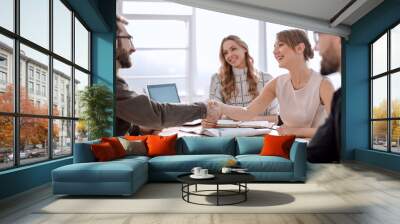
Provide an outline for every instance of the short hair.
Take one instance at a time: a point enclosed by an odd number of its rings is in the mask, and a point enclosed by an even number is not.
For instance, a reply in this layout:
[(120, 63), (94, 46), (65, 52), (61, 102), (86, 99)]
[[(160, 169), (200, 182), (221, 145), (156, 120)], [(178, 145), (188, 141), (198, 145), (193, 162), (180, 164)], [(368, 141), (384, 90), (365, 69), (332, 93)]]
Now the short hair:
[(293, 49), (299, 44), (302, 43), (306, 46), (305, 47), (303, 54), (304, 58), (306, 61), (313, 58), (314, 54), (312, 48), (305, 31), (298, 29), (288, 29), (290, 30), (286, 30), (279, 32), (276, 36), (277, 40), (283, 42), (289, 46)]
[[(120, 23), (119, 22), (125, 25), (129, 25), (127, 24), (129, 23), (127, 19), (119, 15), (117, 15), (116, 18), (116, 23)], [(117, 33), (120, 32), (119, 26), (117, 24)]]

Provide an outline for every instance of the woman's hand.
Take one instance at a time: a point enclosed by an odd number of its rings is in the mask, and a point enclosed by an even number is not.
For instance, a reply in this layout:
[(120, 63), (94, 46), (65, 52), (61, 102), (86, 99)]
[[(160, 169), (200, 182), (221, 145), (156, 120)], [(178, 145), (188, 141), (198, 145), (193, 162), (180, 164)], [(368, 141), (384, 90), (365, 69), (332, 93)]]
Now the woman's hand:
[(277, 129), (278, 134), (282, 136), (287, 135), (296, 135), (295, 132), (295, 128), (291, 128), (286, 126), (287, 125), (281, 125), (283, 126), (279, 126)]

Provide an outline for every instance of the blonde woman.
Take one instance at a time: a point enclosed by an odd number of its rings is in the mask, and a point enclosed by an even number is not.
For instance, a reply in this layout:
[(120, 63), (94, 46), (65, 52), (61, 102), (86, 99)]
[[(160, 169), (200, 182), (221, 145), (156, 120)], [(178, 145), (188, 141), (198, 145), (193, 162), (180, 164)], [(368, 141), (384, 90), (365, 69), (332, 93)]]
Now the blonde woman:
[[(222, 40), (219, 52), (219, 57), (221, 64), (219, 71), (219, 73), (214, 74), (211, 79), (209, 95), (210, 100), (218, 101), (229, 105), (240, 106), (244, 107), (249, 105), (251, 101), (255, 99), (259, 94), (263, 87), (268, 81), (272, 80), (272, 76), (266, 73), (256, 71), (253, 64), (253, 59), (249, 53), (248, 45), (236, 35), (229, 35)], [(266, 110), (260, 112), (259, 116), (252, 119), (263, 120), (267, 120), (271, 122), (277, 122), (278, 106), (275, 100)]]
[(305, 31), (294, 29), (282, 31), (278, 33), (274, 47), (274, 55), (280, 67), (287, 69), (288, 73), (277, 77), (268, 82), (258, 97), (257, 97), (246, 107), (241, 107), (224, 104), (214, 101), (209, 103), (219, 108), (221, 113), (231, 118), (238, 120), (249, 120), (256, 116), (272, 103), (274, 99), (278, 100), (280, 110), (279, 114), (284, 124), (278, 130), (279, 134), (284, 135), (292, 134), (301, 137), (311, 138), (314, 135), (318, 127), (322, 124), (329, 113), (334, 87), (330, 81), (308, 67), (307, 62), (313, 56), (313, 52)]

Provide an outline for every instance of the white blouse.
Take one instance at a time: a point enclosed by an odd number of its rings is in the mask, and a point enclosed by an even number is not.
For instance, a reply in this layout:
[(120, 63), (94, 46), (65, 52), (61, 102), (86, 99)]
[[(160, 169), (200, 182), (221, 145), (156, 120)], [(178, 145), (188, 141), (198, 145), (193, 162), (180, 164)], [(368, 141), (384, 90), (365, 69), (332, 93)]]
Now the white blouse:
[[(237, 92), (237, 95), (232, 97), (227, 101), (224, 100), (222, 94), (222, 88), (221, 81), (220, 77), (218, 73), (214, 74), (211, 79), (209, 95), (209, 99), (218, 101), (229, 105), (240, 106), (245, 107), (249, 105), (253, 99), (253, 96), (249, 92), (249, 87), (247, 81), (247, 68), (243, 69), (239, 69), (233, 68), (233, 73), (234, 73)], [(257, 85), (257, 89), (260, 94), (265, 84), (273, 78), (271, 75), (263, 72), (259, 72), (260, 77)], [(278, 104), (276, 100), (274, 100), (262, 115), (277, 115), (279, 112), (279, 108)]]

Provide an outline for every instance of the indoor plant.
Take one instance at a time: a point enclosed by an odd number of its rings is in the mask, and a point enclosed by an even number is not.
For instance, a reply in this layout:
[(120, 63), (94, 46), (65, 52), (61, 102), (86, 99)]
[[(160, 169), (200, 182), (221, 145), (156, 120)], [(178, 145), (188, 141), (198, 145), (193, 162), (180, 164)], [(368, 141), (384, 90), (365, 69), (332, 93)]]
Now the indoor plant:
[(88, 129), (88, 136), (89, 140), (97, 139), (106, 136), (110, 136), (109, 130), (112, 124), (112, 117), (113, 97), (112, 93), (109, 88), (102, 84), (93, 84), (95, 85), (85, 87), (85, 89), (79, 93), (79, 105), (82, 110), (81, 116), (80, 118), (85, 121)]

